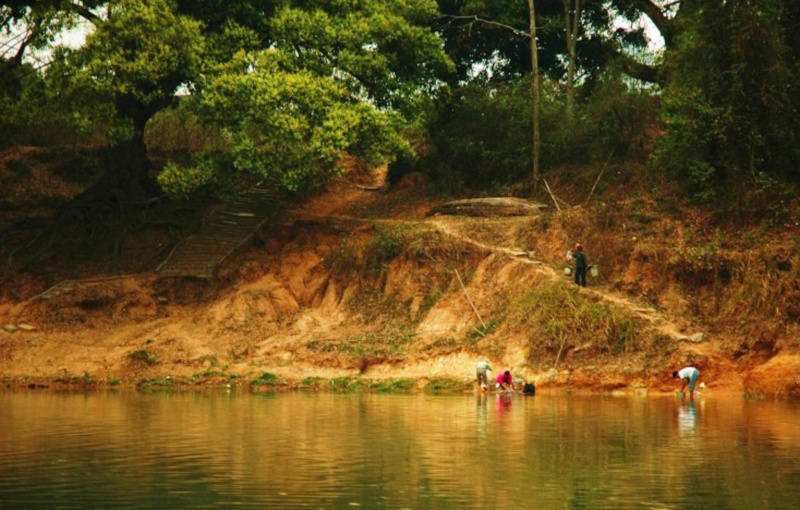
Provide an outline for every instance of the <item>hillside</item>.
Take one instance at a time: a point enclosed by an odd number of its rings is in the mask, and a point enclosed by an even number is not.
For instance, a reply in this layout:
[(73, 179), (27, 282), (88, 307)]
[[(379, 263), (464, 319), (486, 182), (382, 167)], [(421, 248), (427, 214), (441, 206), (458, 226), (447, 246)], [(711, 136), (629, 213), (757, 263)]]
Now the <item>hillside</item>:
[[(684, 202), (666, 182), (643, 182), (644, 169), (634, 163), (609, 167), (602, 186), (588, 199), (593, 181), (580, 179), (578, 169), (566, 169), (549, 184), (556, 198), (543, 193), (539, 213), (523, 216), (429, 215), (430, 210), (455, 197), (435, 197), (422, 177), (412, 175), (386, 190), (383, 172), (352, 171), (321, 194), (289, 208), (284, 217), (228, 262), (214, 279), (160, 278), (144, 260), (158, 260), (166, 241), (158, 231), (143, 231), (129, 239), (113, 274), (105, 263), (77, 268), (55, 263), (48, 271), (3, 268), (0, 311), (0, 375), (8, 386), (131, 386), (146, 387), (251, 386), (262, 388), (350, 389), (363, 388), (409, 390), (415, 387), (471, 390), (475, 362), (487, 357), (493, 366), (536, 381), (538, 388), (663, 393), (676, 389), (670, 372), (690, 363), (700, 368), (709, 391), (775, 396), (800, 396), (800, 260), (795, 213), (770, 223), (721, 221), (711, 212)], [(0, 178), (4, 186), (2, 228), (24, 214), (48, 212), (44, 206), (76, 195), (82, 187), (47, 169), (41, 158), (25, 159), (18, 153), (0, 158)], [(580, 241), (599, 272), (586, 289), (575, 287), (564, 273), (565, 252)]]

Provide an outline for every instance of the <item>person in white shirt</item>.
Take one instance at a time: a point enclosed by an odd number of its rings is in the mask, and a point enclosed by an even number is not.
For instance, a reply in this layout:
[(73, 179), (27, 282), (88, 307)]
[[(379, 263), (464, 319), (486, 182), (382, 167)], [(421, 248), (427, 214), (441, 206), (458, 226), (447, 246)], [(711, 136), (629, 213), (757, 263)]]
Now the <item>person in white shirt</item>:
[(476, 373), (478, 385), (479, 389), (486, 391), (488, 382), (487, 372), (491, 372), (492, 368), (489, 362), (484, 360), (479, 362), (476, 367)]
[(691, 367), (686, 367), (678, 371), (673, 371), (673, 378), (681, 379), (682, 385), (679, 393), (683, 393), (684, 389), (688, 386), (690, 398), (693, 398), (693, 394), (696, 383), (700, 376), (700, 372), (697, 368), (689, 366)]

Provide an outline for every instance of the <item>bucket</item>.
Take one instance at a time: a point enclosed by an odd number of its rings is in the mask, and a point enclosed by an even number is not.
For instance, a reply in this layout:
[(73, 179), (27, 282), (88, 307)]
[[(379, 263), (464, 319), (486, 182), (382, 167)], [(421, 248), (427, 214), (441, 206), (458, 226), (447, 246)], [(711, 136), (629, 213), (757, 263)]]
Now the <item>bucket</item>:
[(596, 277), (599, 276), (599, 271), (598, 266), (594, 265), (590, 267), (590, 273), (592, 277)]
[(564, 270), (564, 274), (567, 275), (571, 275), (572, 271), (572, 268), (570, 267), (565, 267)]

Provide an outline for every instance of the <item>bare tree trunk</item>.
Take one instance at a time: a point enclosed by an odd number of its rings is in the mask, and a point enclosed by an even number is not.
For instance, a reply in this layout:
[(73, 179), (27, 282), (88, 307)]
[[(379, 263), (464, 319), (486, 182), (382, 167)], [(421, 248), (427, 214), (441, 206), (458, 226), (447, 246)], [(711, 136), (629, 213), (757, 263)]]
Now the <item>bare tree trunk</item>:
[(566, 35), (566, 43), (568, 55), (567, 76), (567, 111), (570, 118), (573, 116), (575, 100), (575, 77), (577, 66), (577, 44), (581, 11), (581, 0), (562, 0), (564, 12)]
[(532, 110), (533, 130), (532, 157), (534, 192), (538, 192), (540, 179), (539, 170), (540, 142), (540, 128), (539, 124), (540, 118), (540, 81), (538, 59), (538, 47), (536, 37), (536, 21), (534, 4), (534, 0), (528, 0), (529, 12), (530, 34), (530, 47), (533, 85), (532, 89), (533, 93), (533, 106)]

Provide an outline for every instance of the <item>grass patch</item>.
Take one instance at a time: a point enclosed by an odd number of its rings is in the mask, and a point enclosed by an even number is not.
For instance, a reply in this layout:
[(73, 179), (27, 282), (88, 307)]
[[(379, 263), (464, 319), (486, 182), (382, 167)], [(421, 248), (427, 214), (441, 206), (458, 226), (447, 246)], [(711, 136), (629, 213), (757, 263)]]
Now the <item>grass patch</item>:
[(167, 376), (166, 377), (154, 378), (150, 378), (144, 379), (138, 382), (136, 386), (138, 390), (144, 391), (151, 390), (161, 390), (170, 388), (172, 386), (172, 382), (171, 377)]
[(599, 349), (610, 353), (629, 352), (640, 349), (643, 345), (643, 338), (634, 315), (604, 303), (599, 298), (579, 291), (576, 287), (554, 284), (532, 291), (524, 295), (517, 305), (518, 314), (516, 320), (521, 324), (525, 323), (531, 331), (531, 353), (556, 352), (564, 345), (590, 344)]
[(206, 364), (206, 366), (212, 367), (216, 367), (218, 364), (218, 360), (216, 356), (211, 354), (207, 354), (197, 358), (197, 362), (202, 364)]
[(280, 380), (278, 376), (272, 373), (265, 372), (256, 378), (252, 380), (252, 384), (257, 385), (265, 385), (274, 386), (279, 384)]
[(497, 327), (503, 322), (499, 317), (491, 319), (480, 327), (469, 331), (466, 336), (468, 340), (472, 343), (490, 334), (497, 329)]
[(353, 392), (360, 391), (364, 388), (364, 384), (361, 379), (347, 376), (349, 377), (344, 377), (334, 378), (330, 380), (331, 389), (338, 391)]
[(382, 393), (408, 393), (412, 391), (414, 387), (414, 381), (410, 379), (389, 379), (391, 380), (378, 381), (372, 382), (369, 386), (370, 389)]
[(472, 389), (472, 383), (463, 381), (464, 380), (449, 378), (431, 378), (423, 390), (427, 393), (461, 393)]
[(151, 354), (145, 349), (130, 352), (127, 356), (130, 360), (144, 365), (151, 366), (155, 365), (158, 361), (155, 355)]
[(313, 376), (311, 377), (307, 377), (302, 380), (299, 387), (302, 389), (306, 389), (315, 388), (319, 386), (324, 379), (320, 377)]
[(414, 336), (411, 331), (391, 331), (384, 333), (375, 333), (371, 332), (364, 335), (349, 337), (339, 341), (327, 340), (314, 340), (307, 343), (306, 347), (313, 351), (323, 353), (334, 353), (347, 356), (353, 362), (360, 362), (365, 359), (368, 363), (386, 361), (398, 359), (407, 351), (413, 340)]

